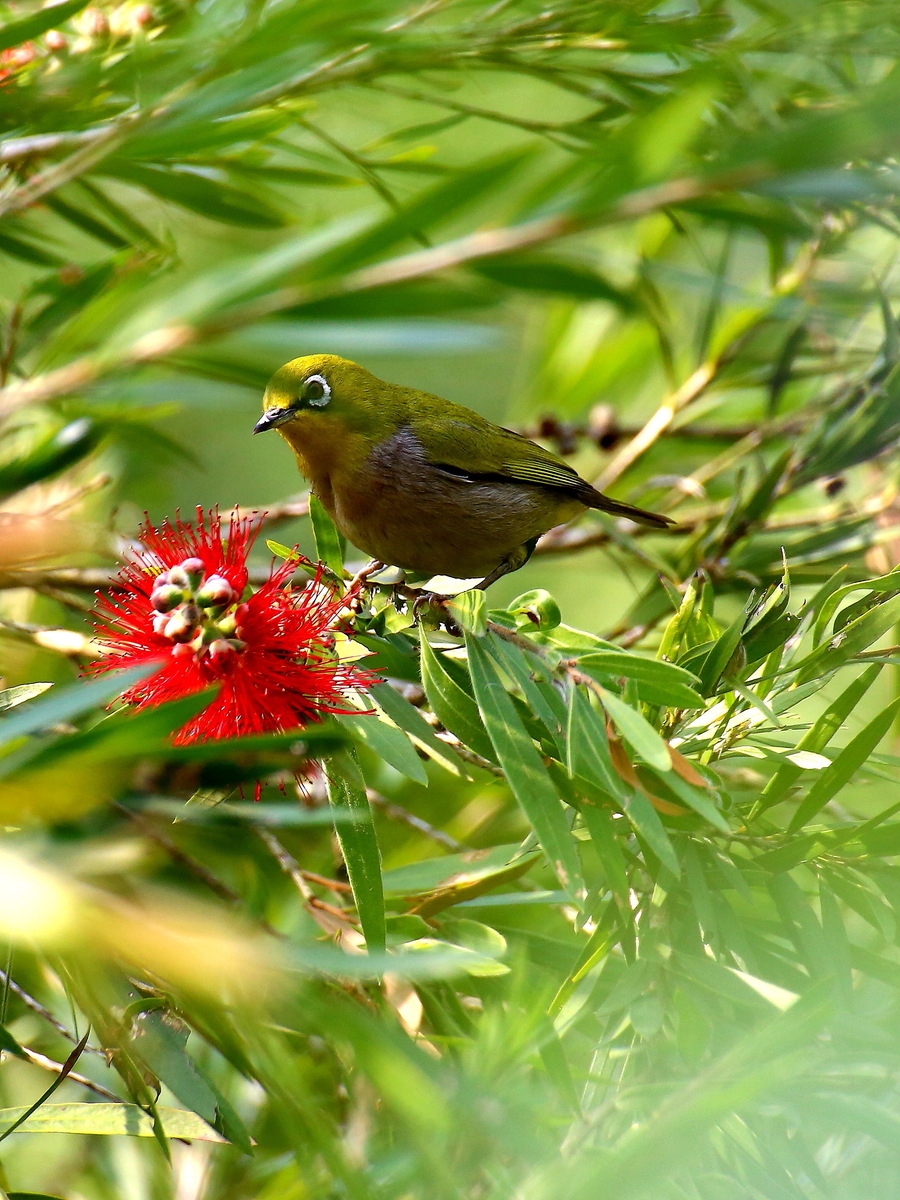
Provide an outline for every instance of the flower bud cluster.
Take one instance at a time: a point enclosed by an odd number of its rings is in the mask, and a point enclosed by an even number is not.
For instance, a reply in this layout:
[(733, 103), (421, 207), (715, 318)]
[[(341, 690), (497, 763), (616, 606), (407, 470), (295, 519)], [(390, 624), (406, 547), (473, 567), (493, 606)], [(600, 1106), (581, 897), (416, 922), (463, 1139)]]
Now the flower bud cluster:
[(26, 41), (17, 46), (0, 51), (0, 83), (31, 63), (52, 71), (60, 66), (60, 56), (68, 52), (80, 54), (113, 41), (134, 37), (142, 33), (151, 37), (162, 30), (155, 12), (149, 3), (126, 1), (108, 9), (92, 6), (83, 9), (73, 20), (74, 40), (58, 29), (50, 29), (37, 41)]
[(173, 653), (201, 655), (206, 653), (215, 664), (221, 665), (244, 649), (239, 623), (247, 610), (225, 576), (215, 573), (207, 575), (205, 564), (198, 557), (190, 557), (156, 577), (150, 597), (153, 632), (174, 644)]

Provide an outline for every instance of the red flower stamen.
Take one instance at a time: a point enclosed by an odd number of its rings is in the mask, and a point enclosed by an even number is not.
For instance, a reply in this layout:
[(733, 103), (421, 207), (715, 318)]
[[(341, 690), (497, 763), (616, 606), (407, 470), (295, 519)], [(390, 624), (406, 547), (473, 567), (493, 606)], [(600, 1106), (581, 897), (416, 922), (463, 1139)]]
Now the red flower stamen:
[(106, 655), (89, 669), (95, 673), (160, 660), (159, 670), (124, 693), (122, 699), (141, 708), (177, 699), (219, 683), (219, 691), (210, 704), (173, 736), (177, 744), (296, 729), (329, 713), (359, 711), (348, 705), (347, 695), (372, 683), (371, 675), (339, 660), (334, 651), (333, 628), (347, 599), (323, 582), (321, 565), (304, 588), (292, 588), (288, 581), (298, 566), (308, 561), (298, 554), (273, 565), (268, 580), (255, 591), (248, 591), (246, 559), (258, 531), (258, 519), (231, 514), (228, 538), (223, 542), (219, 512), (204, 513), (198, 507), (196, 523), (166, 520), (157, 530), (147, 520), (141, 530), (142, 549), (120, 570), (111, 595), (98, 598), (95, 621), (97, 638)]

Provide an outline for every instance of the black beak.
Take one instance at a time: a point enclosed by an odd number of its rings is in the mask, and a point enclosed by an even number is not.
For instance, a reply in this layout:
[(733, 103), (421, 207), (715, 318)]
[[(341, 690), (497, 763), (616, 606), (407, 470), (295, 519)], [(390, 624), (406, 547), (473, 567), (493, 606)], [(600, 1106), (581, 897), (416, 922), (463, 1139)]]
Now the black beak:
[(294, 415), (294, 409), (290, 407), (273, 407), (266, 410), (262, 416), (255, 425), (252, 432), (256, 434), (276, 427), (288, 420)]

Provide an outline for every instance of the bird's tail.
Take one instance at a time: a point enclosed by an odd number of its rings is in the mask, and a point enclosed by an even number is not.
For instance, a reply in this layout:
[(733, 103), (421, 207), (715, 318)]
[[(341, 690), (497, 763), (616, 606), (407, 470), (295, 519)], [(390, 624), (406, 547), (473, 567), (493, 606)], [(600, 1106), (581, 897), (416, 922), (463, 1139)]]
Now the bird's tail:
[(590, 488), (590, 494), (584, 497), (584, 501), (588, 506), (613, 515), (626, 517), (640, 524), (665, 529), (677, 523), (673, 519), (607, 497), (594, 488)]

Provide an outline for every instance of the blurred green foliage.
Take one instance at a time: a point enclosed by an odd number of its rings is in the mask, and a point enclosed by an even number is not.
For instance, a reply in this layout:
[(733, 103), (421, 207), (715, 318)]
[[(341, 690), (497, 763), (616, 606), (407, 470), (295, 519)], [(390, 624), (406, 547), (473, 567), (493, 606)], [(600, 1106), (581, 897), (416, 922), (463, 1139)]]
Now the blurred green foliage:
[[(0, 36), (0, 654), (8, 689), (0, 694), (0, 926), (9, 946), (0, 989), (0, 1194), (115, 1200), (471, 1197), (862, 1200), (895, 1191), (900, 1141), (897, 767), (898, 554), (898, 12), (892, 0), (531, 3), (260, 0), (4, 6)], [(123, 681), (77, 682), (77, 668), (93, 655), (85, 613), (148, 508), (154, 517), (200, 504), (267, 506), (274, 538), (333, 559), (337, 543), (319, 515), (314, 532), (287, 453), (250, 433), (266, 378), (283, 360), (314, 351), (353, 356), (384, 377), (436, 391), (539, 436), (612, 493), (678, 517), (675, 534), (648, 534), (594, 515), (546, 537), (524, 572), (452, 605), (463, 639), (415, 626), (398, 594), (375, 587), (354, 628), (383, 682), (372, 690), (373, 711), (286, 736), (173, 750), (168, 739), (195, 700), (136, 715), (102, 712)]]

